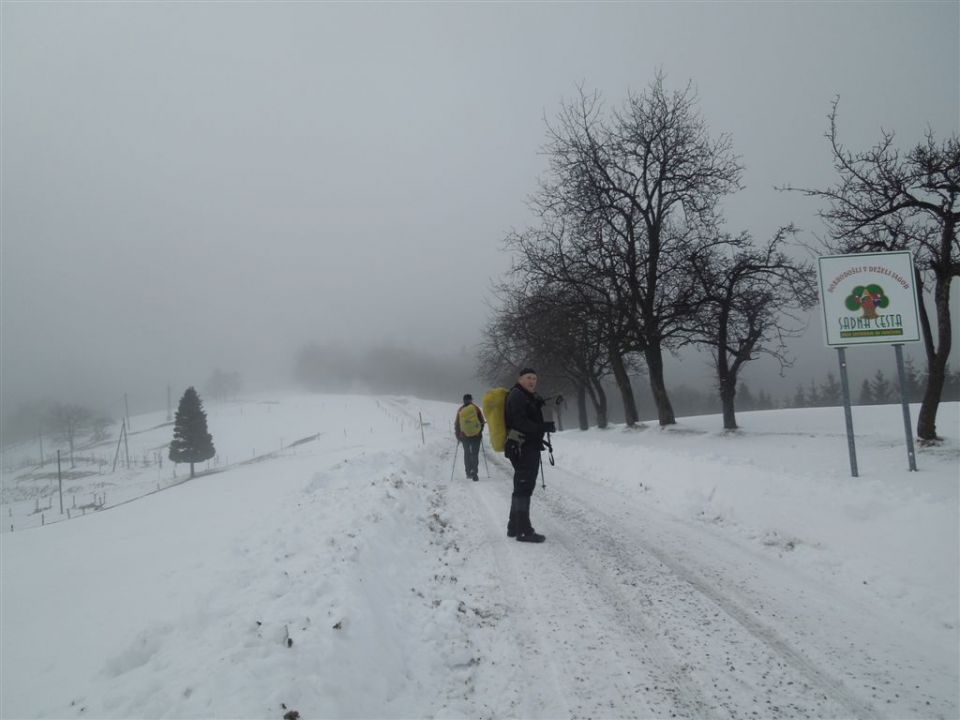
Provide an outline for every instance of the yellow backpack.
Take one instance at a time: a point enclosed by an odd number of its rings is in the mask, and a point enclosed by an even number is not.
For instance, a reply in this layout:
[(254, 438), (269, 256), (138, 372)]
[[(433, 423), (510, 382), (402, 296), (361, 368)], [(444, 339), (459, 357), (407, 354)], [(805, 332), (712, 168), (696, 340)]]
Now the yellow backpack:
[(482, 428), (476, 407), (471, 403), (461, 407), (458, 414), (460, 432), (467, 437), (475, 437), (481, 433)]
[(506, 439), (505, 414), (505, 403), (509, 390), (503, 387), (497, 387), (491, 389), (484, 394), (482, 401), (482, 408), (489, 430), (491, 447), (498, 452), (503, 452)]

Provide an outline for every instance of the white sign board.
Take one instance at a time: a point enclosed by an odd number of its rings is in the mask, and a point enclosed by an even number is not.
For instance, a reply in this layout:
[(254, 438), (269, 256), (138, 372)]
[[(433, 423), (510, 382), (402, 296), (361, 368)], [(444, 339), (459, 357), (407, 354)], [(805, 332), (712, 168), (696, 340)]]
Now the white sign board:
[(819, 258), (820, 301), (823, 309), (825, 338), (827, 347), (918, 342), (921, 338), (912, 254), (904, 251), (827, 256)]

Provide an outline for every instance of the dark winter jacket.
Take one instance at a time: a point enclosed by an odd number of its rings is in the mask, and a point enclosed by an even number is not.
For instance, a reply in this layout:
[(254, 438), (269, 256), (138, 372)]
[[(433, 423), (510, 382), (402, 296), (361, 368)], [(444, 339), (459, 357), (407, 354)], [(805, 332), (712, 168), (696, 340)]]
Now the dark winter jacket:
[(538, 395), (529, 392), (518, 384), (515, 384), (508, 394), (505, 405), (504, 417), (507, 431), (516, 430), (523, 434), (525, 441), (533, 440), (535, 447), (540, 448), (545, 432), (545, 427), (542, 409), (545, 401)]

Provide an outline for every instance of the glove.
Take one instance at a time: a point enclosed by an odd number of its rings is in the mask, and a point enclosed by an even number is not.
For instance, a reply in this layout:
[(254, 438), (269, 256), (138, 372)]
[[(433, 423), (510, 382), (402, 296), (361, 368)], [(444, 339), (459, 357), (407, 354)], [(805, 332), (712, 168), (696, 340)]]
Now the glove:
[(545, 421), (543, 424), (543, 433), (556, 433), (556, 427), (554, 421)]
[(521, 452), (521, 447), (524, 441), (524, 435), (513, 428), (508, 432), (505, 444), (504, 453), (507, 458), (511, 460), (519, 459)]

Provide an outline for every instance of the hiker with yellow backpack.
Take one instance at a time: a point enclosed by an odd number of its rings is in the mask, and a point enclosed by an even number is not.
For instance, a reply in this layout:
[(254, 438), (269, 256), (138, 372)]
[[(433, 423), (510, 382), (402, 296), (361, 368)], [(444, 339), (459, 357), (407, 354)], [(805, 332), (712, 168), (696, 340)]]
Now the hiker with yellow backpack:
[(540, 467), (540, 454), (545, 445), (545, 435), (556, 431), (554, 421), (544, 421), (543, 411), (544, 399), (535, 392), (538, 379), (535, 369), (524, 367), (519, 372), (516, 384), (509, 391), (505, 388), (494, 388), (484, 396), (484, 407), (490, 420), (491, 443), (495, 451), (503, 452), (514, 468), (513, 490), (506, 534), (520, 542), (543, 543), (546, 536), (535, 532), (530, 520), (530, 502)]
[(464, 394), (463, 399), (463, 405), (458, 409), (454, 425), (455, 434), (458, 441), (463, 444), (464, 452), (464, 463), (467, 478), (478, 482), (478, 459), (482, 441), (482, 434), (485, 423), (484, 417), (479, 407), (472, 403), (472, 394)]

